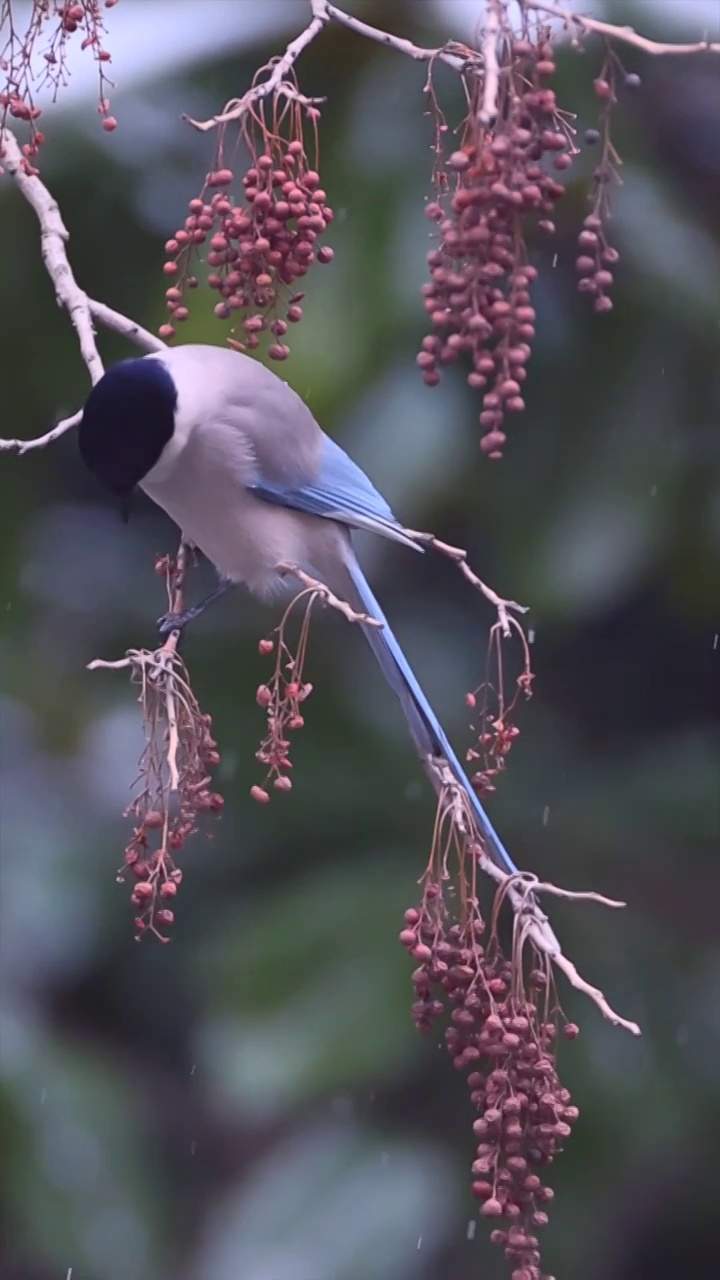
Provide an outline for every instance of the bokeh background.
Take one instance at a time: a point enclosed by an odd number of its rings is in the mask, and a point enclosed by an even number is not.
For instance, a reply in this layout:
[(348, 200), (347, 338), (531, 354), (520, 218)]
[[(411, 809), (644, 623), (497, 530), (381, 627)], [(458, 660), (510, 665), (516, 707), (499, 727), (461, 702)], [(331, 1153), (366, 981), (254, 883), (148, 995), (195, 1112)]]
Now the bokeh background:
[[(464, 1086), (435, 1040), (418, 1038), (410, 1016), (409, 962), (396, 937), (426, 861), (434, 800), (362, 639), (335, 616), (314, 627), (309, 674), (317, 687), (296, 750), (295, 790), (262, 809), (248, 799), (263, 722), (253, 693), (265, 670), (256, 643), (278, 619), (240, 595), (215, 609), (187, 636), (186, 653), (203, 706), (215, 716), (227, 810), (188, 849), (172, 945), (136, 944), (126, 891), (115, 883), (141, 732), (133, 693), (122, 674), (86, 672), (87, 661), (151, 641), (164, 598), (152, 557), (175, 546), (173, 526), (143, 501), (127, 528), (82, 468), (71, 436), (44, 453), (0, 459), (0, 703), (1, 731), (0, 1276), (6, 1280), (493, 1280), (505, 1272), (468, 1195), (472, 1117)], [(563, 1049), (562, 1073), (582, 1111), (574, 1136), (551, 1176), (556, 1195), (545, 1260), (558, 1277), (617, 1280), (718, 1274), (717, 1152), (720, 1141), (719, 750), (717, 709), (720, 617), (720, 58), (622, 58), (644, 81), (616, 110), (616, 141), (626, 163), (614, 221), (621, 254), (614, 314), (595, 318), (576, 291), (573, 264), (591, 152), (572, 176), (553, 256), (537, 244), (539, 327), (527, 398), (500, 466), (480, 456), (474, 399), (455, 374), (434, 391), (423, 388), (413, 362), (421, 334), (431, 135), (422, 95), (424, 67), (333, 27), (302, 58), (304, 92), (329, 96), (322, 127), (322, 176), (336, 211), (334, 267), (315, 270), (285, 373), (325, 426), (366, 467), (403, 520), (465, 546), (483, 577), (532, 608), (536, 692), (491, 812), (518, 862), (563, 885), (595, 888), (628, 901), (626, 912), (557, 903), (552, 918), (574, 960), (645, 1033), (638, 1041), (604, 1023), (593, 1006), (560, 989), (583, 1035)], [(163, 320), (162, 248), (210, 164), (213, 144), (179, 119), (213, 114), (304, 23), (305, 6), (280, 0), (126, 0), (108, 15), (120, 128), (105, 136), (93, 108), (94, 74), (83, 58), (48, 125), (43, 174), (63, 208), (77, 280), (94, 295), (154, 328)], [(88, 384), (74, 337), (42, 269), (35, 216), (7, 182), (0, 187), (2, 436), (35, 436), (81, 403)], [(456, 743), (470, 740), (463, 694), (480, 680), (491, 613), (446, 562), (368, 544), (367, 569)], [(354, 9), (424, 44), (471, 36), (481, 0), (395, 0)], [(670, 39), (720, 38), (715, 5), (623, 3), (594, 9)], [(583, 129), (596, 121), (591, 85), (603, 52), (562, 53), (557, 89)], [(222, 342), (208, 295), (199, 293), (183, 337)], [(132, 353), (119, 339), (99, 335), (108, 362)], [(438, 76), (450, 116), (458, 104), (450, 75)]]

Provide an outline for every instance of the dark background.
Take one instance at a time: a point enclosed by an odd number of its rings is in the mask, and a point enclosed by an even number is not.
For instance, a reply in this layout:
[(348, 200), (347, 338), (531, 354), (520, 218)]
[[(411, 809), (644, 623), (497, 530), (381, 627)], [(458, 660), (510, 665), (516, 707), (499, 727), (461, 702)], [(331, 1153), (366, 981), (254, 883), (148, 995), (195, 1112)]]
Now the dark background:
[[(435, 1040), (420, 1040), (412, 1025), (408, 958), (395, 939), (426, 862), (434, 805), (397, 710), (358, 634), (330, 615), (314, 628), (308, 673), (316, 687), (296, 749), (295, 790), (261, 809), (248, 798), (263, 721), (253, 691), (267, 672), (256, 646), (278, 618), (238, 595), (196, 625), (185, 646), (197, 693), (216, 721), (226, 814), (188, 849), (172, 946), (136, 945), (126, 891), (114, 883), (127, 831), (122, 816), (141, 743), (137, 707), (123, 674), (86, 672), (86, 663), (153, 640), (153, 620), (165, 607), (152, 556), (175, 548), (174, 528), (146, 502), (126, 529), (82, 468), (71, 436), (44, 453), (0, 460), (0, 708), (2, 735), (0, 1094), (1, 1280), (471, 1280), (505, 1274), (468, 1192), (472, 1118), (464, 1087)], [(615, 111), (626, 184), (616, 199), (615, 240), (622, 252), (613, 315), (595, 317), (576, 292), (573, 264), (589, 156), (578, 166), (562, 209), (554, 251), (535, 246), (539, 324), (525, 413), (514, 421), (505, 461), (489, 464), (478, 451), (477, 405), (458, 375), (427, 391), (413, 364), (421, 335), (431, 136), (421, 93), (425, 68), (339, 28), (326, 31), (300, 63), (303, 91), (330, 97), (322, 125), (322, 178), (336, 212), (334, 265), (310, 275), (305, 319), (283, 371), (323, 423), (367, 469), (403, 520), (468, 547), (476, 568), (502, 592), (531, 605), (537, 690), (491, 812), (517, 862), (559, 883), (628, 899), (624, 913), (558, 902), (551, 913), (569, 955), (645, 1033), (635, 1041), (560, 983), (562, 1002), (583, 1033), (562, 1051), (561, 1072), (582, 1112), (571, 1142), (550, 1176), (557, 1195), (546, 1237), (546, 1265), (559, 1276), (615, 1280), (717, 1275), (720, 1022), (717, 693), (720, 559), (720, 58), (647, 59), (628, 49), (622, 58), (644, 81)], [(179, 122), (180, 110), (209, 116), (302, 26), (304, 9), (273, 0), (278, 30), (263, 46), (244, 47), (250, 0), (238, 0), (224, 56), (148, 81), (112, 99), (121, 126), (111, 138), (100, 132), (91, 102), (49, 126), (44, 171), (71, 232), (71, 262), (84, 289), (154, 329), (163, 319), (162, 247), (211, 163), (213, 142)], [(55, 307), (32, 212), (6, 182), (0, 190), (2, 435), (35, 436), (82, 402), (88, 383), (68, 320)], [(481, 678), (490, 612), (446, 562), (372, 544), (365, 559), (378, 592), (456, 743), (469, 742), (464, 693)], [(602, 51), (590, 43), (585, 54), (562, 53), (556, 90), (583, 130), (596, 121), (591, 85)], [(469, 33), (441, 28), (434, 4), (394, 2), (362, 11), (426, 45)], [(201, 292), (183, 337), (220, 342), (224, 331)], [(621, 4), (613, 13), (662, 37), (656, 6)], [(99, 336), (107, 361), (131, 354), (118, 338)], [(457, 106), (451, 75), (439, 74), (449, 113)], [(667, 31), (687, 40), (699, 35), (692, 21)], [(133, 1), (142, 41), (144, 5)]]

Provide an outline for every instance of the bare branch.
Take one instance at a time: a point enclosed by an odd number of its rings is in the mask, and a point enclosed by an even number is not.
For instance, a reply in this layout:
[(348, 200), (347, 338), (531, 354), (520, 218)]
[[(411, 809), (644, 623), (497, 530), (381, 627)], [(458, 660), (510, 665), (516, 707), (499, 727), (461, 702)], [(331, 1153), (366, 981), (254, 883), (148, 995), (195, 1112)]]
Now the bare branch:
[[(181, 118), (203, 133), (242, 117), (254, 104), (271, 95), (280, 93), (307, 105), (317, 100), (300, 95), (290, 76), (300, 55), (331, 21), (344, 26), (360, 36), (422, 62), (441, 62), (460, 72), (474, 66), (484, 68), (483, 93), (479, 119), (485, 127), (496, 118), (499, 75), (497, 48), (501, 32), (505, 0), (487, 0), (487, 17), (480, 54), (458, 41), (449, 41), (443, 46), (426, 48), (363, 21), (326, 0), (309, 0), (312, 16), (308, 24), (288, 45), (284, 53), (270, 63), (268, 78), (254, 85), (240, 98), (231, 100), (221, 113), (205, 121), (198, 121), (187, 116)], [(583, 35), (597, 34), (626, 43), (654, 55), (720, 52), (720, 44), (706, 40), (688, 44), (662, 43), (642, 36), (629, 26), (621, 26), (577, 14), (551, 0), (521, 0), (521, 7), (561, 20), (571, 33), (575, 45)]]
[(66, 245), (69, 238), (57, 203), (39, 178), (28, 175), (24, 158), (14, 135), (5, 128), (0, 133), (0, 157), (6, 171), (35, 212), (41, 227), (41, 251), (44, 263), (55, 289), (58, 304), (67, 311), (78, 337), (82, 357), (94, 385), (102, 377), (104, 370), (96, 345), (89, 299), (76, 283), (67, 258)]
[(501, 32), (502, 0), (488, 0), (487, 19), (482, 42), (482, 49), (484, 69), (483, 95), (479, 118), (481, 125), (489, 126), (497, 117), (499, 80), (498, 43)]
[[(42, 257), (54, 287), (58, 304), (66, 310), (77, 334), (82, 357), (94, 385), (102, 377), (104, 370), (95, 339), (94, 320), (149, 352), (165, 349), (163, 342), (141, 326), (105, 304), (90, 299), (77, 283), (68, 259), (66, 246), (69, 236), (56, 201), (42, 181), (36, 176), (27, 173), (25, 160), (14, 134), (6, 127), (0, 130), (0, 158), (5, 171), (35, 212), (40, 224)], [(21, 456), (31, 450), (46, 447), (80, 422), (83, 413), (79, 412), (64, 420), (42, 436), (29, 441), (14, 439), (0, 440), (0, 452), (12, 452)]]
[[(221, 113), (205, 121), (198, 121), (187, 116), (181, 117), (198, 131), (205, 132), (243, 117), (254, 104), (273, 94), (281, 93), (305, 105), (318, 101), (299, 94), (293, 82), (288, 79), (300, 55), (332, 20), (349, 28), (359, 35), (423, 62), (440, 61), (459, 71), (477, 58), (473, 51), (458, 43), (449, 43), (445, 46), (436, 48), (423, 48), (402, 37), (393, 35), (360, 20), (324, 0), (310, 0), (312, 15), (310, 22), (288, 45), (284, 53), (269, 64), (269, 74), (266, 79), (254, 85), (240, 98), (231, 100)], [(458, 48), (462, 53), (452, 52)]]

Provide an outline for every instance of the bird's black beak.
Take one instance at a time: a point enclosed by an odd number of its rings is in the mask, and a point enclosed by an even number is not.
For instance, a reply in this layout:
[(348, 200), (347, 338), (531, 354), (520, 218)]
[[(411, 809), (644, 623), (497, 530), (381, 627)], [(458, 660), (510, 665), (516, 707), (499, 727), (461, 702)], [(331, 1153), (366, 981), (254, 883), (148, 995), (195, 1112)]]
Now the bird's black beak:
[(131, 508), (134, 491), (134, 489), (120, 496), (120, 512), (122, 520), (126, 525), (129, 521)]

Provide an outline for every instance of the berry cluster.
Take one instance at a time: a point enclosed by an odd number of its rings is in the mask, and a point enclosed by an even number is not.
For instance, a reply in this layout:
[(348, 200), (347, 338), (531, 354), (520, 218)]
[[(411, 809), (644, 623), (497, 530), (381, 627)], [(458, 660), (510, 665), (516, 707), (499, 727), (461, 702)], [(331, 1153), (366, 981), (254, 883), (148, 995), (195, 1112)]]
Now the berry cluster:
[(259, 803), (266, 803), (270, 800), (269, 781), (278, 791), (288, 791), (293, 787), (289, 774), (293, 767), (289, 757), (290, 743), (287, 733), (302, 728), (304, 724), (301, 706), (313, 691), (312, 683), (302, 681), (302, 672), (307, 642), (308, 620), (307, 613), (304, 618), (299, 646), (295, 657), (291, 654), (283, 638), (283, 623), (278, 629), (279, 639), (277, 644), (272, 638), (261, 639), (258, 651), (264, 656), (276, 652), (275, 670), (269, 684), (262, 684), (257, 688), (256, 701), (267, 713), (267, 732), (255, 758), (268, 769), (263, 785), (254, 785), (251, 789), (251, 797)]
[(576, 269), (580, 277), (578, 285), (579, 292), (591, 295), (594, 300), (594, 310), (598, 312), (612, 311), (613, 303), (607, 292), (614, 282), (613, 272), (608, 268), (619, 261), (619, 251), (606, 243), (602, 217), (596, 213), (591, 213), (585, 217), (582, 230), (578, 237), (578, 245), (580, 253), (576, 261)]
[[(472, 1193), (486, 1218), (503, 1220), (503, 1226), (492, 1231), (491, 1240), (503, 1248), (515, 1280), (542, 1280), (538, 1231), (548, 1223), (547, 1207), (553, 1198), (553, 1190), (544, 1183), (543, 1172), (562, 1148), (579, 1113), (558, 1077), (555, 1060), (556, 1023), (546, 1017), (549, 976), (543, 968), (532, 969), (527, 976), (525, 993), (514, 965), (503, 958), (496, 941), (483, 944), (484, 925), (475, 903), (469, 904), (465, 923), (448, 925), (439, 881), (429, 880), (420, 909), (408, 909), (400, 939), (418, 965), (412, 977), (415, 994), (413, 1014), (418, 1029), (428, 1032), (437, 1018), (450, 1011), (444, 1042), (456, 1068), (467, 1073), (471, 1101), (478, 1115), (472, 1128), (478, 1141), (472, 1169)], [(575, 1024), (564, 1024), (564, 1036), (572, 1039), (579, 1033)]]
[[(21, 146), (27, 175), (36, 176), (38, 171), (34, 164), (46, 139), (36, 123), (43, 109), (35, 105), (33, 91), (49, 83), (57, 92), (67, 79), (67, 41), (80, 30), (83, 34), (81, 50), (90, 49), (98, 65), (100, 84), (98, 112), (102, 116), (104, 130), (112, 132), (118, 123), (109, 113), (110, 103), (104, 92), (108, 83), (104, 68), (112, 57), (104, 47), (103, 9), (113, 8), (119, 0), (45, 0), (31, 5), (26, 28), (22, 30), (11, 20), (6, 24), (7, 38), (0, 52), (0, 70), (5, 76), (5, 84), (0, 90), (0, 124), (4, 123), (6, 116), (28, 124), (30, 129), (29, 141)], [(39, 52), (43, 70), (38, 75), (33, 64)]]
[(470, 781), (480, 797), (496, 791), (496, 780), (505, 769), (508, 756), (521, 731), (514, 721), (520, 697), (531, 698), (534, 675), (531, 668), (529, 647), (524, 635), (520, 632), (524, 653), (523, 668), (516, 679), (512, 696), (506, 699), (503, 678), (504, 674), (501, 641), (492, 645), (491, 654), (495, 659), (496, 671), (475, 690), (466, 694), (465, 703), (475, 714), (475, 744), (466, 751), (466, 761), (474, 767)]
[(591, 146), (601, 143), (602, 152), (600, 160), (593, 172), (590, 199), (592, 210), (585, 218), (578, 239), (579, 256), (576, 261), (576, 269), (579, 276), (578, 290), (592, 297), (595, 312), (610, 312), (614, 304), (607, 293), (614, 283), (612, 268), (619, 261), (620, 253), (607, 242), (607, 224), (610, 214), (610, 187), (621, 183), (620, 171), (621, 159), (610, 138), (611, 109), (616, 100), (615, 85), (615, 70), (620, 67), (626, 89), (633, 91), (641, 85), (640, 77), (633, 73), (625, 74), (615, 54), (608, 56), (601, 75), (594, 80), (594, 92), (602, 104), (600, 116), (600, 129), (588, 129), (585, 133), (585, 142)]
[[(219, 167), (209, 174), (201, 197), (191, 200), (185, 224), (166, 244), (165, 274), (178, 280), (165, 291), (171, 320), (160, 328), (160, 336), (170, 340), (176, 333), (175, 325), (189, 316), (184, 287), (197, 287), (197, 277), (188, 273), (194, 251), (206, 242), (209, 246), (205, 261), (209, 271), (206, 283), (221, 296), (214, 313), (220, 320), (234, 320), (233, 335), (240, 328), (243, 340), (232, 343), (242, 349), (256, 350), (264, 332), (269, 336), (268, 355), (272, 360), (285, 360), (291, 351), (285, 339), (290, 325), (302, 319), (302, 293), (297, 293), (297, 283), (304, 278), (313, 263), (328, 264), (333, 260), (333, 249), (316, 243), (334, 218), (316, 168), (310, 167), (301, 136), (289, 140), (267, 131), (262, 134), (264, 148), (244, 174), (242, 203), (236, 202), (230, 191), (235, 176), (230, 168)], [(316, 121), (317, 108), (309, 107), (306, 114)]]
[[(427, 257), (431, 280), (423, 288), (425, 308), (433, 329), (423, 340), (416, 360), (427, 386), (438, 385), (443, 367), (463, 357), (470, 361), (467, 384), (483, 393), (480, 421), (482, 450), (494, 460), (502, 456), (507, 415), (525, 409), (524, 388), (537, 319), (530, 292), (539, 272), (528, 262), (525, 238), (531, 224), (547, 235), (555, 234), (554, 210), (566, 191), (557, 175), (569, 169), (578, 152), (570, 117), (559, 108), (555, 92), (547, 83), (557, 70), (547, 29), (534, 40), (514, 37), (508, 29), (503, 46), (497, 117), (489, 129), (479, 123), (481, 84), (470, 105), (461, 147), (442, 161), (442, 138), (447, 129), (433, 96), (437, 119), (436, 198), (426, 206), (426, 216), (438, 226), (438, 242)], [(584, 141), (591, 147), (602, 139), (602, 159), (594, 171), (590, 197), (592, 208), (580, 231), (577, 264), (580, 292), (591, 295), (596, 312), (611, 311), (610, 289), (619, 252), (608, 244), (605, 229), (609, 212), (609, 186), (619, 181), (620, 159), (609, 137), (610, 111), (615, 100), (614, 77), (617, 55), (609, 52), (602, 75), (595, 80), (595, 92), (603, 104), (600, 130), (587, 130)], [(623, 73), (626, 88), (638, 88), (639, 77)]]

